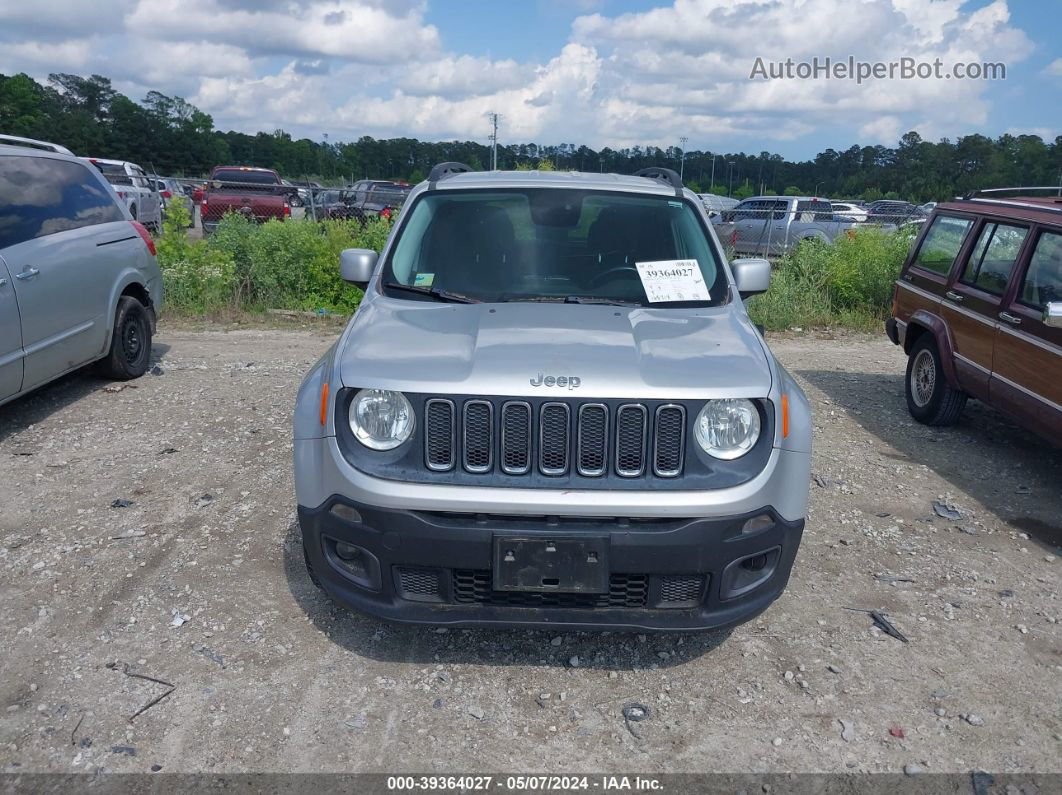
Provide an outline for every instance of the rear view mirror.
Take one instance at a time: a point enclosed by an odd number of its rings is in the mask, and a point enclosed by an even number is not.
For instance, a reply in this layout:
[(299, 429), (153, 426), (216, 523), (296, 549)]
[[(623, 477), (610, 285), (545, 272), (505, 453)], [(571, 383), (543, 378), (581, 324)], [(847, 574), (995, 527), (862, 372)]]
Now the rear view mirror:
[(1062, 328), (1062, 302), (1057, 301), (1048, 303), (1044, 310), (1043, 321), (1046, 326), (1054, 328)]
[(754, 295), (765, 293), (768, 289), (771, 276), (771, 265), (766, 259), (752, 258), (740, 258), (732, 261), (731, 266), (734, 276), (736, 286), (743, 300)]
[(367, 249), (345, 249), (340, 254), (340, 274), (342, 279), (364, 289), (370, 280), (377, 260), (377, 252)]

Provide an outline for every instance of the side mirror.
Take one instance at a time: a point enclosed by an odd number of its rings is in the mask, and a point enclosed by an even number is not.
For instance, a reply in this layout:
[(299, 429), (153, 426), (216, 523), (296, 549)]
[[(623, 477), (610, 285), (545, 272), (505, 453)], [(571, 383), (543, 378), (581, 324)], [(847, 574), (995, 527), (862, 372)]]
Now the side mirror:
[(771, 263), (765, 259), (753, 258), (740, 258), (731, 261), (731, 266), (734, 276), (736, 287), (743, 300), (755, 295), (765, 293), (768, 289), (771, 276)]
[(370, 280), (377, 261), (377, 252), (367, 249), (345, 249), (340, 254), (340, 275), (342, 279), (364, 289)]
[(1054, 328), (1062, 328), (1062, 301), (1049, 302), (1044, 310), (1043, 321), (1046, 326)]

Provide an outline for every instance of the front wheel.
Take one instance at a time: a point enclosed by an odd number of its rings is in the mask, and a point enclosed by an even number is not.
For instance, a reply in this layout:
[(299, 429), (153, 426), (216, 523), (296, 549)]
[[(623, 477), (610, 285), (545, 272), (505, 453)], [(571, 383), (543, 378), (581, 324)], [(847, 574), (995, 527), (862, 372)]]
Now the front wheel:
[(915, 344), (909, 356), (905, 382), (906, 399), (910, 414), (919, 422), (931, 426), (944, 426), (954, 424), (958, 419), (967, 401), (967, 393), (949, 386), (944, 375), (939, 351), (933, 336), (925, 333)]
[(109, 354), (99, 363), (103, 375), (116, 380), (130, 380), (140, 377), (147, 371), (150, 361), (152, 339), (151, 322), (147, 309), (135, 298), (128, 296), (119, 297)]

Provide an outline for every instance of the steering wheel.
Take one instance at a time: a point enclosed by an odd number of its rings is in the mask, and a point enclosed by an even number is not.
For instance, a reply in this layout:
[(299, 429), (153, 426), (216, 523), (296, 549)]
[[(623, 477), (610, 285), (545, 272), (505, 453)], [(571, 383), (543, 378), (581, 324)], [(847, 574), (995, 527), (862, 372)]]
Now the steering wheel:
[(638, 277), (638, 272), (636, 267), (627, 265), (613, 267), (598, 274), (589, 280), (588, 284), (588, 288), (592, 288), (622, 273), (624, 273)]

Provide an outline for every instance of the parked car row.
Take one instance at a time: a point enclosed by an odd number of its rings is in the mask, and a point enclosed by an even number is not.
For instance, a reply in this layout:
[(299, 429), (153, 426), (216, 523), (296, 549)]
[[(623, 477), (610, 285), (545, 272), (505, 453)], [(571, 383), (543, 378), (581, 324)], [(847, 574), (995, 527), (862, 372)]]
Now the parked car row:
[(884, 200), (867, 203), (856, 200), (835, 201), (818, 196), (751, 196), (732, 207), (715, 212), (709, 211), (709, 217), (715, 225), (717, 234), (739, 254), (774, 257), (783, 255), (803, 240), (814, 239), (831, 243), (838, 235), (849, 233), (859, 225), (870, 223), (889, 228), (915, 223), (924, 223), (927, 212), (907, 202)]
[(329, 218), (351, 218), (363, 220), (377, 216), (389, 218), (402, 206), (412, 189), (409, 184), (383, 180), (361, 180), (353, 184), (350, 188), (341, 190), (325, 190), (315, 195), (311, 204), (307, 206), (307, 213), (318, 220)]

